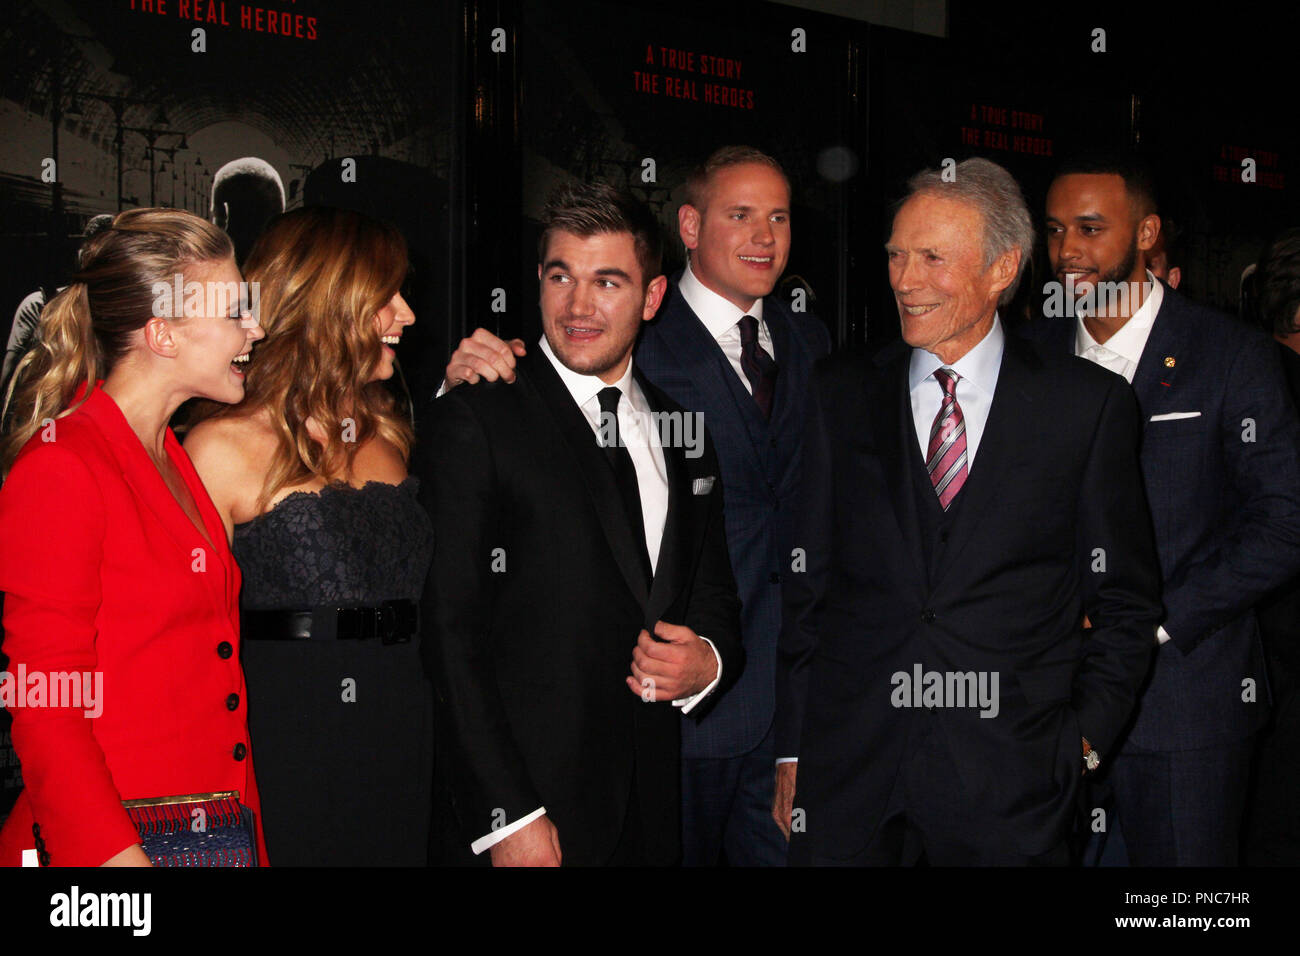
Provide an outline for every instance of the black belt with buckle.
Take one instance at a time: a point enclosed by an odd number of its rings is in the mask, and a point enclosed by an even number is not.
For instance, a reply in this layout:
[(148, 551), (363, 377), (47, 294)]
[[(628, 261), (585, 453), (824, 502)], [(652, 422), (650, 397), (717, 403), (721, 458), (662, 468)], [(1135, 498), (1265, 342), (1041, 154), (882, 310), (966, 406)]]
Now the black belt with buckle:
[(385, 645), (408, 642), (418, 630), (419, 616), (417, 603), (408, 599), (387, 600), (380, 605), (354, 606), (323, 606), (308, 610), (241, 610), (241, 637), (246, 640), (368, 640), (377, 638)]

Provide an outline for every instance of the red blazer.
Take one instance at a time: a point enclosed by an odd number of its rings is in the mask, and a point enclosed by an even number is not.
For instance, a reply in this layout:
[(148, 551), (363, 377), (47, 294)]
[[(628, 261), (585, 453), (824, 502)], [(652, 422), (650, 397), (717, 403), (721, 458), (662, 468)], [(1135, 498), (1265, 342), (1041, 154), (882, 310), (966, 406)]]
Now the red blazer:
[(246, 718), (245, 684), (239, 661), (239, 571), (229, 551), (222, 522), (189, 459), (169, 429), (164, 444), (201, 512), (211, 546), (187, 517), (113, 399), (98, 388), (78, 411), (53, 423), (53, 436), (38, 434), (22, 449), (0, 493), (0, 590), (4, 590), (4, 648), (10, 673), (84, 672), (102, 673), (101, 714), (87, 718), (83, 699), (74, 706), (14, 707), (12, 737), (26, 785), (0, 834), (0, 865), (19, 865), (23, 849), (40, 848), (51, 865), (94, 866), (139, 841), (121, 800), (232, 790), (257, 814), (260, 860), (267, 861)]

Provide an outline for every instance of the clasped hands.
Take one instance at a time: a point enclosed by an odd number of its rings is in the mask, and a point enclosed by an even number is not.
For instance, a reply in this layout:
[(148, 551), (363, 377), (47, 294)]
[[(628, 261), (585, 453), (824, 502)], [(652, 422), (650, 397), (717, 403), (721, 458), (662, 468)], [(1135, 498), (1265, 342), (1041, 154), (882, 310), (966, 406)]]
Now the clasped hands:
[(633, 652), (630, 677), (625, 678), (629, 690), (647, 702), (665, 702), (693, 696), (704, 690), (717, 676), (717, 659), (712, 648), (688, 626), (669, 624), (660, 620), (655, 623), (654, 633), (660, 640), (656, 641), (645, 629), (641, 630)]

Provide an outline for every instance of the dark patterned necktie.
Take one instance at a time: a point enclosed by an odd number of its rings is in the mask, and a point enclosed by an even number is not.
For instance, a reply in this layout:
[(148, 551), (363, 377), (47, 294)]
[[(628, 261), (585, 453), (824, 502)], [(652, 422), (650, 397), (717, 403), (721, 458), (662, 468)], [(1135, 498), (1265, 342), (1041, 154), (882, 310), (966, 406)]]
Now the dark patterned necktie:
[(630, 454), (621, 439), (617, 410), (622, 393), (617, 386), (608, 386), (597, 393), (602, 417), (600, 435), (610, 437), (610, 443), (603, 446), (605, 454), (614, 473), (622, 501), (636, 541), (639, 546), (646, 582), (652, 581), (653, 572), (650, 563), (645, 537), (644, 520), (635, 467)]
[(747, 315), (739, 320), (742, 347), (741, 354), (741, 366), (751, 386), (753, 397), (757, 403), (765, 419), (770, 419), (778, 369), (776, 361), (759, 345), (757, 319)]
[(968, 475), (966, 429), (963, 415), (955, 395), (955, 388), (960, 376), (951, 368), (940, 368), (933, 373), (943, 389), (943, 402), (931, 428), (926, 464), (928, 472), (942, 508), (946, 511), (963, 486)]

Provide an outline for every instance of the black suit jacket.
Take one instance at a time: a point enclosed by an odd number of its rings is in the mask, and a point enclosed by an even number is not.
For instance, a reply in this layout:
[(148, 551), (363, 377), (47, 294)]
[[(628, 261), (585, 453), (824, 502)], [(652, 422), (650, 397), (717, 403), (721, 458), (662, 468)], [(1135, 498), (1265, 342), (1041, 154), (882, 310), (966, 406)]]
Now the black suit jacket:
[[(1267, 715), (1266, 679), (1254, 604), (1300, 570), (1300, 427), (1279, 362), (1277, 345), (1257, 330), (1183, 296), (1167, 286), (1132, 383), (1144, 423), (1141, 462), (1155, 527), (1163, 580), (1164, 625), (1172, 640), (1161, 646), (1127, 739), (1146, 750), (1176, 751), (1221, 746), (1244, 739), (1261, 726)], [(1031, 321), (1023, 332), (1059, 354), (1074, 354), (1076, 318)]]
[[(687, 457), (683, 448), (664, 448), (670, 488), (669, 508), (656, 573), (647, 593), (636, 542), (611, 470), (586, 419), (545, 355), (537, 348), (518, 363), (516, 384), (483, 384), (456, 389), (434, 403), (427, 449), (436, 458), (421, 469), (434, 516), (435, 553), (426, 603), (431, 671), (438, 694), (440, 753), (465, 844), (542, 806), (556, 826), (565, 864), (601, 864), (610, 859), (626, 818), (634, 766), (644, 846), (649, 862), (673, 863), (679, 855), (679, 711), (668, 702), (645, 703), (625, 685), (637, 636), (660, 620), (688, 626), (714, 643), (722, 659), (722, 681), (711, 698), (735, 681), (742, 668), (738, 600), (727, 554), (717, 457), (707, 436), (700, 457)], [(638, 375), (653, 410), (682, 411)]]
[[(1159, 611), (1157, 567), (1137, 458), (1139, 428), (1134, 400), (1122, 379), (1073, 357), (1050, 359), (1008, 334), (993, 405), (946, 543), (932, 568), (922, 536), (916, 468), (925, 481), (908, 392), (909, 349), (899, 343), (876, 359), (832, 358), (817, 368), (815, 409), (806, 441), (802, 542), (807, 550), (807, 573), (790, 575), (778, 660), (778, 751), (799, 755), (797, 806), (805, 811), (806, 828), (791, 839), (791, 863), (851, 861), (866, 847), (879, 824), (917, 721), (932, 721), (951, 757), (950, 800), (988, 815), (981, 837), (1033, 857), (1057, 846), (1065, 836), (1082, 768), (1081, 735), (1106, 754), (1127, 717), (1150, 660)], [(920, 664), (924, 671), (998, 673), (998, 716), (984, 719), (974, 707), (925, 710), (894, 707), (892, 675)], [(1080, 628), (1085, 612), (1094, 628)]]

